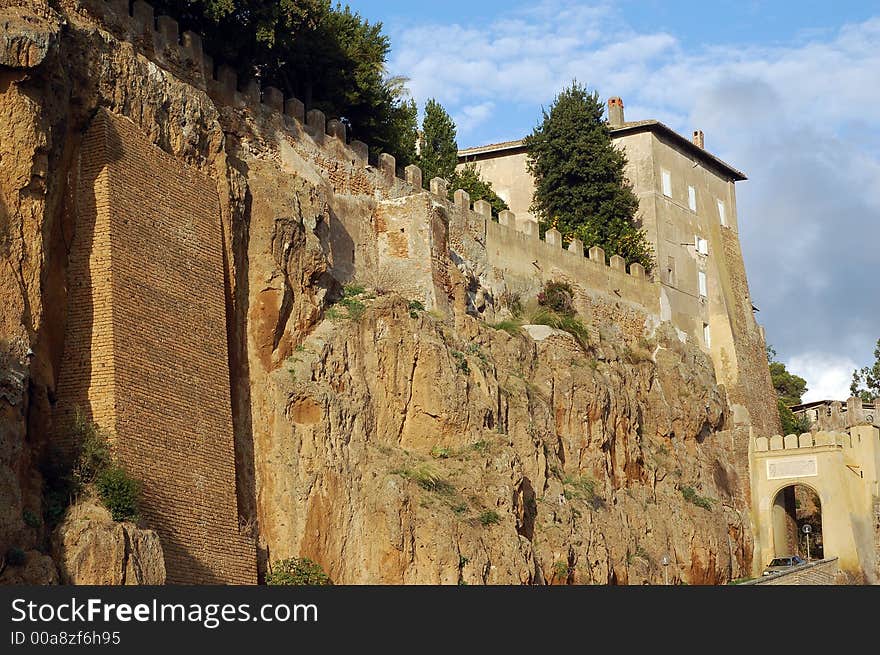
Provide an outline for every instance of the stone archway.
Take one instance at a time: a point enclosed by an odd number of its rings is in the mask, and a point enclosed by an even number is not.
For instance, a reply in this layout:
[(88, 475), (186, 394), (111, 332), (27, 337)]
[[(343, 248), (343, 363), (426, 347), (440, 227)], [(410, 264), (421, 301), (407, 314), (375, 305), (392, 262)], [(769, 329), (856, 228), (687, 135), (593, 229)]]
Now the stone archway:
[[(821, 497), (816, 489), (809, 485), (797, 483), (782, 486), (774, 497), (771, 508), (772, 534), (774, 557), (797, 555), (807, 560), (819, 559), (823, 558), (824, 548), (822, 534), (822, 504)], [(805, 525), (811, 526), (809, 536), (802, 530)]]
[(797, 524), (794, 494), (785, 490), (802, 486), (812, 490), (818, 496), (821, 509), (822, 544), (825, 558), (839, 557), (841, 570), (856, 578), (873, 578), (877, 557), (873, 521), (880, 456), (880, 435), (876, 426), (853, 426), (848, 433), (834, 432), (756, 438), (752, 440), (750, 451), (750, 472), (752, 492), (752, 513), (755, 524), (755, 557), (752, 572), (757, 575), (776, 556), (796, 554), (798, 545), (795, 531)]

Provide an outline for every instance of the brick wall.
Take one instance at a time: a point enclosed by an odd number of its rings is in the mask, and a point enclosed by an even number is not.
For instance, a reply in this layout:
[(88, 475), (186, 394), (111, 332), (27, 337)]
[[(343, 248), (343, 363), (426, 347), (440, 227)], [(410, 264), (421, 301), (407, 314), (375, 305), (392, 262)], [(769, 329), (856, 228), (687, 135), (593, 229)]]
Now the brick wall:
[(839, 584), (839, 567), (838, 558), (808, 564), (793, 571), (760, 578), (743, 584), (766, 585), (834, 585)]
[(53, 414), (55, 443), (67, 450), (72, 444), (70, 428), (76, 412), (81, 411), (84, 418), (111, 429), (115, 428), (115, 382), (113, 348), (109, 188), (109, 171), (101, 164), (103, 144), (96, 138), (88, 138), (81, 146), (77, 185), (79, 189), (71, 211), (76, 214), (76, 230), (68, 260), (67, 315), (63, 362), (56, 385), (57, 402)]
[(62, 407), (87, 400), (95, 421), (114, 432), (118, 454), (131, 473), (143, 481), (143, 518), (162, 538), (169, 583), (256, 583), (255, 543), (239, 534), (226, 329), (220, 212), (216, 187), (210, 180), (148, 142), (131, 122), (103, 111), (96, 116), (82, 147), (77, 233), (70, 256), (71, 293), (63, 370), (58, 388)]

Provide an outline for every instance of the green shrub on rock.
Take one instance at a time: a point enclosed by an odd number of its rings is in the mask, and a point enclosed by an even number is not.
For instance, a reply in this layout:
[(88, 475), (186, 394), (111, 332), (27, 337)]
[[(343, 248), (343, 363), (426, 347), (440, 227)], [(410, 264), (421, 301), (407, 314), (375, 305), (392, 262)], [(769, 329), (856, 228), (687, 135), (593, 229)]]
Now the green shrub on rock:
[(95, 479), (95, 485), (99, 498), (110, 511), (114, 521), (136, 521), (138, 517), (138, 499), (140, 492), (140, 483), (129, 475), (124, 468), (118, 465), (113, 465), (100, 472)]
[(293, 557), (275, 562), (266, 577), (266, 585), (304, 586), (328, 586), (333, 584), (331, 579), (323, 570), (320, 565), (308, 558)]
[(573, 303), (574, 293), (570, 284), (563, 282), (547, 282), (544, 286), (543, 290), (538, 294), (538, 303), (562, 316), (572, 316), (575, 312)]

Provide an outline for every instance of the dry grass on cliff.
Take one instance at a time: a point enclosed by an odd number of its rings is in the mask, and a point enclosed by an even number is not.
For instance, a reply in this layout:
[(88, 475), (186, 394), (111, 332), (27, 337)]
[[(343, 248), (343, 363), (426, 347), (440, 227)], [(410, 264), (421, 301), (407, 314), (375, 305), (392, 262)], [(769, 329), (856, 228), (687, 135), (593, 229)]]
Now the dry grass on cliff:
[(413, 481), (425, 490), (447, 495), (455, 492), (454, 486), (442, 477), (437, 471), (427, 464), (420, 464), (411, 468), (399, 469), (392, 471), (392, 473)]

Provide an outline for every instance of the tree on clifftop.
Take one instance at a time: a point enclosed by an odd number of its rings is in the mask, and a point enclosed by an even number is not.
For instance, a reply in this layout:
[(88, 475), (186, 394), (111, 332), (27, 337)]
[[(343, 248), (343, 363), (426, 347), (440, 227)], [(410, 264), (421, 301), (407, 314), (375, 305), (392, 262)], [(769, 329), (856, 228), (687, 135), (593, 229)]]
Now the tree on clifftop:
[(508, 205), (493, 190), (491, 184), (481, 178), (475, 164), (467, 164), (458, 171), (458, 145), (456, 140), (457, 130), (454, 121), (445, 109), (435, 99), (430, 99), (426, 104), (421, 134), (419, 138), (419, 153), (418, 164), (422, 171), (424, 180), (429, 181), (436, 177), (447, 179), (449, 188), (449, 198), (453, 197), (455, 190), (461, 189), (469, 193), (471, 201), (485, 200), (491, 204), (493, 215), (508, 209)]
[(157, 13), (164, 13), (178, 20), (181, 30), (191, 30), (203, 35), (203, 48), (219, 63), (237, 68), (241, 80), (257, 77), (263, 85), (278, 87), (287, 95), (301, 99), (308, 109), (320, 109), (330, 118), (345, 119), (352, 137), (368, 143), (374, 156), (381, 151), (393, 154), (402, 167), (414, 162), (417, 121), (415, 103), (407, 100), (402, 79), (387, 75), (386, 64), (391, 45), (380, 23), (371, 23), (347, 7), (333, 6), (329, 0), (152, 0)]
[(578, 238), (588, 247), (598, 245), (609, 255), (618, 254), (629, 263), (640, 262), (649, 272), (653, 267), (653, 253), (644, 233), (636, 223), (635, 216), (638, 209), (638, 200), (624, 175), (625, 155), (613, 145), (610, 132), (603, 118), (603, 106), (596, 93), (590, 93), (576, 81), (558, 95), (548, 111), (543, 109), (543, 120), (524, 141), (528, 154), (528, 167), (534, 178), (536, 187), (532, 208), (545, 230), (555, 226), (565, 239)]
[(871, 403), (876, 401), (880, 396), (880, 340), (878, 340), (874, 351), (875, 363), (871, 366), (860, 369), (856, 369), (853, 373), (852, 383), (850, 389), (852, 396), (858, 396), (865, 402)]
[(801, 404), (803, 396), (807, 390), (806, 380), (789, 372), (784, 363), (775, 360), (777, 353), (771, 346), (767, 346), (767, 353), (772, 383), (777, 395), (777, 403), (780, 420), (784, 434), (799, 434), (809, 431), (810, 427), (809, 419), (804, 416), (799, 418), (794, 415), (789, 407)]
[(419, 138), (419, 155), (418, 162), (423, 174), (423, 179), (428, 180), (438, 177), (450, 180), (454, 173), (458, 162), (458, 148), (456, 140), (457, 132), (455, 123), (446, 110), (435, 99), (429, 99), (426, 104), (422, 126), (422, 131)]

